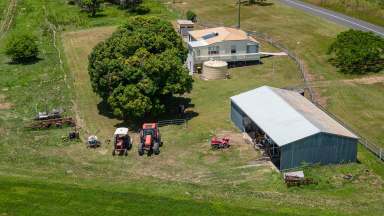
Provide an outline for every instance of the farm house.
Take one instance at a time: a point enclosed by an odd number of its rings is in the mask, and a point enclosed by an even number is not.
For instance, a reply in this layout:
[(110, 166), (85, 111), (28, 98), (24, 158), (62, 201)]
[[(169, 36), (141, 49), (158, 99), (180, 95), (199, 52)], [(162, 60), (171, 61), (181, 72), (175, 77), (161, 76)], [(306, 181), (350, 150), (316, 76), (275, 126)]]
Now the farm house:
[(281, 170), (298, 167), (304, 164), (312, 164), (316, 163), (325, 164), (332, 164), (356, 161), (358, 137), (343, 126), (300, 94), (298, 92), (264, 86), (253, 90), (231, 97), (231, 120), (240, 130), (249, 134), (256, 144), (263, 148), (270, 157), (273, 163)]

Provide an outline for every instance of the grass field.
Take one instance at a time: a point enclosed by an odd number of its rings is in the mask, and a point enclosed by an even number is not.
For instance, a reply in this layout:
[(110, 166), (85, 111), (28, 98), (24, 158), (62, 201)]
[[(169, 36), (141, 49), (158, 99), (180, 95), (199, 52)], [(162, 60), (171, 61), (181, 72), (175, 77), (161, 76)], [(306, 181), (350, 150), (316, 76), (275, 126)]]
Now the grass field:
[(367, 21), (380, 26), (384, 26), (384, 2), (380, 0), (361, 0), (357, 1), (353, 0), (330, 0), (326, 1), (322, 0), (303, 0), (303, 1), (310, 3), (339, 12)]
[[(296, 188), (286, 188), (277, 172), (267, 162), (257, 161), (262, 156), (245, 142), (229, 120), (229, 96), (266, 84), (279, 87), (298, 85), (302, 83), (295, 64), (285, 57), (263, 59), (263, 64), (254, 66), (231, 69), (231, 80), (206, 82), (196, 79), (193, 91), (188, 96), (194, 106), (191, 110), (197, 114), (188, 124), (188, 129), (181, 126), (169, 126), (161, 129), (164, 144), (161, 154), (155, 157), (138, 157), (135, 146), (127, 157), (113, 158), (111, 154), (111, 145), (104, 142), (101, 148), (94, 150), (86, 149), (82, 142), (64, 142), (61, 138), (70, 129), (53, 129), (45, 131), (32, 131), (22, 128), (39, 108), (60, 106), (66, 109), (66, 114), (76, 116), (82, 128), (82, 138), (91, 133), (97, 133), (103, 141), (111, 136), (115, 127), (124, 123), (110, 116), (103, 106), (99, 105), (100, 99), (91, 91), (87, 70), (87, 55), (95, 44), (108, 37), (127, 14), (113, 7), (104, 10), (117, 13), (116, 18), (108, 15), (94, 19), (80, 13), (77, 8), (63, 4), (64, 1), (26, 0), (19, 2), (16, 22), (8, 35), (27, 30), (37, 34), (42, 52), (40, 61), (30, 65), (11, 65), (3, 52), (4, 40), (0, 41), (0, 104), (0, 180), (0, 215), (118, 215), (122, 214), (137, 215), (379, 215), (383, 210), (384, 167), (368, 152), (360, 147), (358, 158), (362, 163), (306, 168), (305, 173), (319, 181), (318, 185)], [(339, 75), (332, 66), (325, 63), (325, 57), (319, 52), (337, 32), (343, 29), (337, 26), (276, 4), (271, 8), (266, 6), (263, 19), (279, 26), (284, 32), (262, 23), (264, 31), (276, 36), (303, 55), (308, 66), (314, 74), (314, 84), (319, 85), (324, 97), (328, 97), (328, 107), (332, 110), (341, 111), (342, 116), (352, 121), (361, 121), (359, 117), (365, 104), (370, 104), (366, 117), (370, 120), (361, 130), (380, 141), (380, 128), (370, 132), (369, 127), (380, 127), (378, 116), (382, 116), (380, 103), (373, 102), (382, 98), (382, 85), (351, 84), (341, 81), (358, 77)], [(64, 32), (56, 40), (64, 62), (61, 69), (58, 52), (54, 47), (51, 34), (45, 34), (44, 6), (50, 14), (58, 14), (65, 11), (68, 17), (81, 17), (81, 24), (64, 23), (59, 25)], [(223, 11), (213, 5), (214, 1), (205, 1), (207, 8), (201, 8), (202, 1), (186, 1), (182, 9), (191, 7), (204, 19), (210, 20), (209, 14), (229, 24), (231, 20), (218, 14), (234, 10), (234, 6), (223, 0)], [(233, 147), (227, 151), (211, 151), (207, 141), (212, 134), (230, 134), (233, 140)], [(155, 1), (149, 1), (163, 17), (170, 19), (177, 17), (176, 13), (166, 11), (165, 7)], [(250, 14), (244, 25), (255, 26), (260, 25)], [(293, 22), (300, 26), (308, 25), (304, 32), (298, 27), (289, 27)], [(355, 177), (350, 181), (343, 178), (344, 174), (351, 174)], [(292, 42), (285, 34), (290, 35), (302, 43)], [(264, 13), (260, 8), (253, 8), (250, 12)], [(278, 23), (275, 19), (288, 20), (292, 23)], [(354, 117), (348, 116), (351, 111), (350, 105), (354, 106)], [(325, 39), (320, 46), (315, 42), (320, 38)], [(351, 94), (357, 88), (361, 89), (361, 94)], [(322, 86), (319, 81), (336, 84)], [(336, 99), (341, 98), (347, 101), (353, 98), (351, 104)], [(312, 61), (311, 56), (319, 56), (320, 60)], [(267, 44), (263, 44), (263, 49), (272, 49)], [(371, 101), (364, 101), (365, 97), (372, 97)], [(335, 88), (342, 82), (342, 88)], [(319, 23), (312, 24), (313, 19)]]

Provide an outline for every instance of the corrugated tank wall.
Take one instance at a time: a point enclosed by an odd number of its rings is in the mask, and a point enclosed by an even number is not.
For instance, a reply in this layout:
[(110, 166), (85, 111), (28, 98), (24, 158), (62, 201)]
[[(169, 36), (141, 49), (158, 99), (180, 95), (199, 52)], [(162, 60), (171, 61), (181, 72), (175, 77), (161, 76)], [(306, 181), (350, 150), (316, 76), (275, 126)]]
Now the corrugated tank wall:
[(320, 133), (313, 136), (311, 136), (283, 146), (281, 148), (280, 169), (287, 169), (301, 166), (304, 163), (315, 164), (313, 163), (328, 164), (333, 164), (349, 162), (355, 162), (357, 155), (357, 144), (358, 140), (346, 137), (330, 134), (324, 133)]

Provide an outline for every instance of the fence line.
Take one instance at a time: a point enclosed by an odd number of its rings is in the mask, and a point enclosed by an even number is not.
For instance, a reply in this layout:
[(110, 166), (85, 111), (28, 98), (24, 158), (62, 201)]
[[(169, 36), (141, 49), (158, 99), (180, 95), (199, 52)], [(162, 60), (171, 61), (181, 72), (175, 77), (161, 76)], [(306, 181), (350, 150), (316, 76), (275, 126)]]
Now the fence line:
[(187, 120), (188, 119), (171, 119), (169, 120), (162, 120), (157, 122), (158, 126), (161, 127), (169, 125), (184, 125), (186, 129), (188, 127)]
[[(359, 137), (359, 141), (364, 147), (370, 151), (381, 160), (384, 161), (384, 149), (379, 147), (360, 134), (350, 127), (347, 124), (334, 114), (330, 112), (316, 101), (314, 96), (314, 92), (311, 86), (308, 82), (309, 82), (308, 76), (309, 72), (306, 69), (304, 65), (302, 60), (300, 59), (296, 53), (290, 50), (284, 45), (275, 40), (267, 34), (262, 32), (252, 31), (245, 31), (250, 35), (252, 35), (260, 39), (265, 41), (276, 48), (286, 53), (295, 62), (298, 67), (300, 73), (304, 83), (304, 87), (308, 92), (310, 101), (312, 102), (319, 108), (330, 116), (335, 120), (346, 128), (354, 133)], [(199, 23), (201, 26), (210, 28), (211, 27), (223, 26), (222, 24), (216, 23), (218, 24), (210, 23)]]

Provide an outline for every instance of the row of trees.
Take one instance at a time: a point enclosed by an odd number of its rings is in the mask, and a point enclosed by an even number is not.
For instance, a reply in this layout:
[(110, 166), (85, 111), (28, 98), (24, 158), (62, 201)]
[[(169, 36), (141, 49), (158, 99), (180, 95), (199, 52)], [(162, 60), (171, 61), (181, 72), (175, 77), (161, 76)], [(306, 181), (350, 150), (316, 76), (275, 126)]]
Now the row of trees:
[(78, 4), (80, 7), (89, 12), (92, 17), (95, 17), (97, 13), (101, 8), (101, 4), (106, 1), (107, 1), (114, 4), (118, 4), (122, 9), (126, 9), (130, 11), (130, 12), (134, 12), (138, 14), (145, 14), (151, 11), (148, 7), (142, 5), (143, 1), (144, 0), (73, 0), (69, 2), (72, 4)]
[(133, 17), (110, 38), (104, 42), (97, 45), (89, 57), (89, 72), (93, 89), (98, 94), (110, 105), (115, 115), (125, 118), (139, 118), (149, 114), (153, 116), (165, 112), (167, 107), (167, 102), (176, 94), (182, 94), (191, 91), (193, 80), (186, 69), (183, 65), (186, 59), (187, 51), (183, 45), (181, 40), (173, 28), (170, 22), (162, 20), (156, 17)]

